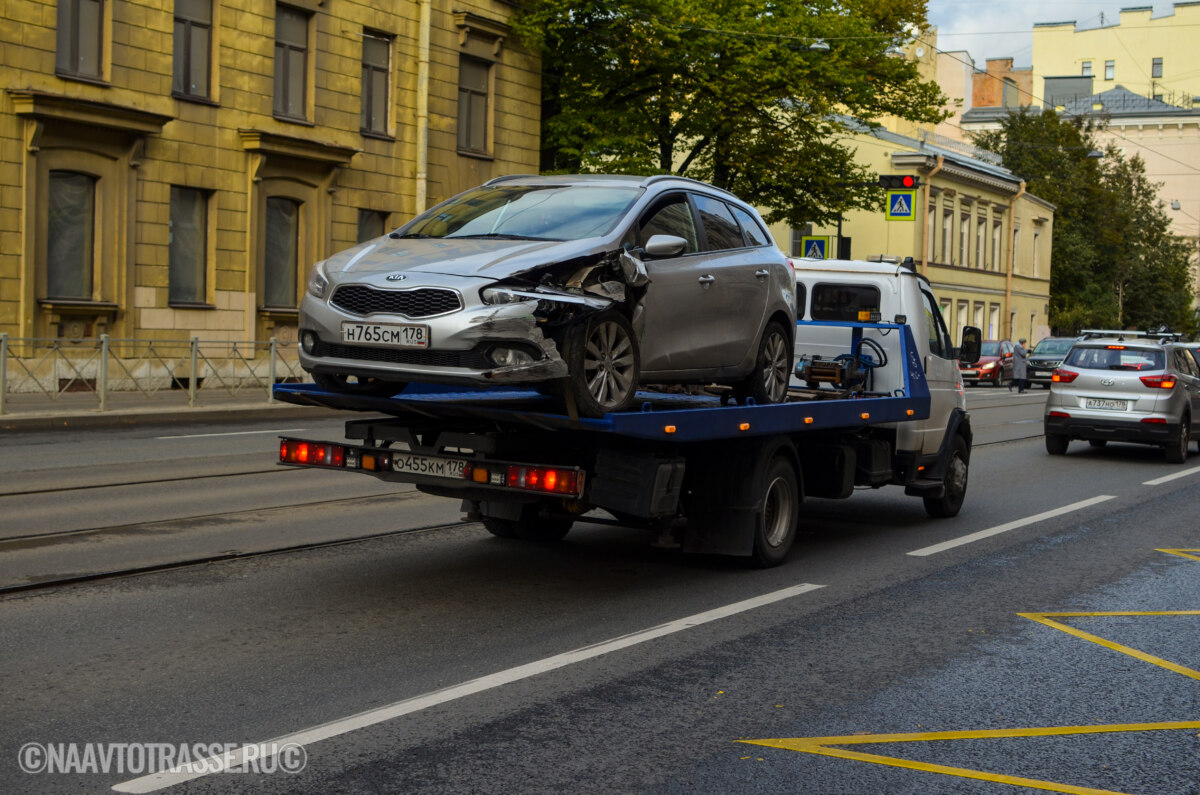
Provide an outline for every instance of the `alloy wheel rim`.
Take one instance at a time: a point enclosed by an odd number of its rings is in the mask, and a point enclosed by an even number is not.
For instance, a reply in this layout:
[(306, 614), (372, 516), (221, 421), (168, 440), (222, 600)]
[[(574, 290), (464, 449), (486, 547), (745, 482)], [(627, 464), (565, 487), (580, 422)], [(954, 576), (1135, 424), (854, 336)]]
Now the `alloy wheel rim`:
[(583, 367), (587, 390), (596, 403), (604, 407), (619, 405), (632, 390), (635, 363), (632, 342), (621, 325), (613, 321), (607, 321), (596, 326), (591, 330), (585, 343)]
[(787, 388), (788, 381), (786, 341), (778, 331), (773, 331), (768, 338), (766, 344), (766, 362), (762, 372), (764, 391), (772, 402), (780, 402)]

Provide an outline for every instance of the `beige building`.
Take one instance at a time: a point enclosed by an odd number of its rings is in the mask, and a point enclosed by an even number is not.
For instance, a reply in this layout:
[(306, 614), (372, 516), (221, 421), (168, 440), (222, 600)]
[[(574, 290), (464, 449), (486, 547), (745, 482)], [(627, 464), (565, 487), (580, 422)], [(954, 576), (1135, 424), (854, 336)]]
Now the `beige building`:
[(298, 302), (311, 263), (396, 226), (420, 210), (493, 176), (538, 170), (540, 94), (539, 59), (519, 46), (508, 24), (514, 7), (498, 0), (471, 0), (459, 3), (296, 0), (249, 0), (235, 5), (214, 0), (8, 0), (0, 27), (0, 311), (0, 330), (13, 338), (90, 338), (238, 340), (294, 340)]
[[(883, 130), (863, 130), (851, 141), (860, 154), (859, 161), (881, 174), (908, 174), (921, 177), (921, 187), (905, 200), (911, 202), (909, 215), (894, 221), (877, 212), (850, 212), (844, 217), (840, 234), (854, 259), (880, 254), (914, 258), (916, 268), (929, 279), (941, 301), (944, 317), (957, 342), (962, 326), (973, 325), (982, 328), (985, 339), (1026, 338), (1033, 342), (1049, 334), (1048, 303), (1054, 206), (1026, 192), (1024, 182), (1001, 166), (996, 156), (953, 141), (934, 143), (932, 134), (916, 139)], [(834, 226), (794, 230), (776, 225), (772, 230), (779, 245), (794, 256), (805, 256), (817, 250), (837, 251), (837, 230)]]

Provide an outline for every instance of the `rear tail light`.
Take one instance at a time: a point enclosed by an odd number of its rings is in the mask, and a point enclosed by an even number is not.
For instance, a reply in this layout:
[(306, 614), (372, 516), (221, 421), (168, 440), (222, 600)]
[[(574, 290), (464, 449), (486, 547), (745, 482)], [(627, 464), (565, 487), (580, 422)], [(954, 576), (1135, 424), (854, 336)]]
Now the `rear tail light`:
[(1062, 418), (1068, 418), (1070, 417), (1069, 413), (1060, 411), (1050, 411), (1048, 414), (1049, 417)]
[(1143, 384), (1150, 388), (1173, 389), (1176, 383), (1176, 378), (1172, 375), (1166, 374), (1151, 376), (1142, 376), (1140, 379)]
[(531, 467), (510, 465), (507, 470), (506, 485), (513, 488), (521, 488), (526, 490), (557, 494), (579, 495), (581, 488), (581, 479), (579, 471), (547, 467)]
[(280, 444), (280, 451), (279, 460), (283, 463), (297, 463), (318, 466), (345, 467), (345, 448), (340, 445), (292, 440), (282, 440)]
[(1079, 373), (1074, 371), (1060, 369), (1055, 369), (1051, 377), (1051, 380), (1056, 383), (1069, 383), (1075, 380), (1079, 375)]
[(1146, 418), (1141, 420), (1142, 423), (1153, 424), (1166, 424), (1167, 420), (1165, 418), (1155, 417), (1150, 418)]

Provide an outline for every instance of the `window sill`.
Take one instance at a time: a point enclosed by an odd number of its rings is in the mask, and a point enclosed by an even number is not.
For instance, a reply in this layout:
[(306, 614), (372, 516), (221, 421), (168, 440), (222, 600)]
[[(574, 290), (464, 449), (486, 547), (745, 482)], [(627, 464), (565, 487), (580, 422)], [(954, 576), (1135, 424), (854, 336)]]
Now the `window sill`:
[(173, 92), (172, 97), (177, 100), (214, 107), (220, 107), (219, 103), (209, 97), (205, 97), (194, 95), (189, 95), (181, 93)]
[(260, 307), (259, 312), (264, 316), (282, 319), (298, 319), (299, 312), (298, 308), (274, 307)]
[(277, 114), (273, 114), (273, 118), (278, 121), (301, 126), (312, 127), (316, 127), (315, 123), (304, 118), (290, 117)]
[(360, 133), (362, 137), (385, 141), (394, 143), (397, 139), (393, 136), (385, 133), (363, 129), (360, 129)]
[(106, 80), (101, 77), (95, 76), (81, 75), (55, 71), (55, 76), (61, 79), (74, 82), (78, 82), (101, 87), (110, 88), (111, 84)]
[(202, 302), (168, 301), (168, 308), (177, 309), (189, 309), (212, 310), (216, 309), (215, 305)]
[(113, 302), (96, 301), (85, 299), (55, 298), (43, 298), (38, 300), (39, 306), (47, 310), (64, 314), (113, 313), (119, 309), (118, 304)]
[(457, 154), (461, 156), (475, 159), (491, 161), (495, 159), (492, 154), (467, 150), (458, 149)]

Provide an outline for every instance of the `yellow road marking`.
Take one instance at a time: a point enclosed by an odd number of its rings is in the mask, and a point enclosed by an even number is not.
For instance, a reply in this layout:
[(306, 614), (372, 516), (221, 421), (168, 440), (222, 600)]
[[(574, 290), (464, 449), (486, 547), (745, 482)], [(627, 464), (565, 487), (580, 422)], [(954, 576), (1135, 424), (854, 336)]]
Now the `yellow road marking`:
[(1193, 560), (1200, 561), (1200, 557), (1195, 554), (1187, 554), (1190, 553), (1200, 553), (1200, 549), (1158, 549), (1155, 551), (1163, 552), (1169, 554), (1175, 555)]
[(1019, 613), (1020, 616), (1110, 649), (1200, 681), (1200, 672), (1124, 645), (1113, 642), (1051, 619), (1056, 618), (1094, 617), (1150, 617), (1173, 616), (1200, 616), (1200, 611), (1126, 611), (1078, 612)]
[(745, 740), (739, 742), (786, 750), (873, 763), (914, 770), (1077, 795), (1127, 795), (1118, 792), (922, 762), (848, 750), (834, 746), (972, 739), (1057, 736), (1127, 732), (1188, 730), (1200, 729), (1200, 721), (1106, 725), (1078, 727), (1051, 727), (1012, 729), (824, 737)]

